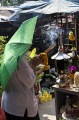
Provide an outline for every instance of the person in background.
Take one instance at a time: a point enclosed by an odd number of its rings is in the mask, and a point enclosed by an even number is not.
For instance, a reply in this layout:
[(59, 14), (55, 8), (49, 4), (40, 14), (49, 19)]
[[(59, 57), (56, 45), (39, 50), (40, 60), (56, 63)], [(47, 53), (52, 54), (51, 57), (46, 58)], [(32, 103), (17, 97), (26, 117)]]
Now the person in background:
[(36, 70), (36, 66), (37, 66), (42, 63), (43, 63), (43, 60), (41, 56), (40, 58), (40, 55), (37, 56), (27, 62), (26, 60), (26, 56), (24, 55), (22, 59), (20, 61), (16, 69), (11, 77), (5, 90), (2, 95), (2, 99), (1, 106), (5, 113), (5, 115), (7, 120), (40, 120), (38, 112), (38, 102), (36, 98), (34, 88), (34, 84), (36, 77), (35, 75), (37, 71)]

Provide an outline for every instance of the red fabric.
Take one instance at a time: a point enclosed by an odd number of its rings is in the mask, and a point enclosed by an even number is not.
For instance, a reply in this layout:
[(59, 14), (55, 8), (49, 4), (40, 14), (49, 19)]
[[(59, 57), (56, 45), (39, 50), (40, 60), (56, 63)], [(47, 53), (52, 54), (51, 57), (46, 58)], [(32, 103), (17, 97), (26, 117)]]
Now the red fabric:
[(6, 120), (6, 119), (4, 111), (0, 108), (0, 120)]
[[(5, 114), (3, 110), (2, 110), (0, 106), (0, 120), (6, 120)], [(0, 99), (0, 104), (1, 102), (1, 97)]]

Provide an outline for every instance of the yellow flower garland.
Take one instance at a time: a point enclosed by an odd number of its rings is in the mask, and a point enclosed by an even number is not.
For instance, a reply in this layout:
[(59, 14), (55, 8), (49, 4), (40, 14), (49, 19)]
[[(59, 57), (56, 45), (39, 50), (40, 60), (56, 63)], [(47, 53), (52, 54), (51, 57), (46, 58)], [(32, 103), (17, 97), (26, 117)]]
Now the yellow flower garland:
[(69, 33), (69, 39), (72, 41), (76, 40), (75, 39), (74, 34), (71, 30)]
[(74, 79), (74, 74), (70, 73), (68, 74), (68, 78), (73, 79)]
[(40, 53), (40, 55), (43, 59), (44, 60), (43, 65), (44, 63), (44, 68), (42, 69), (47, 70), (49, 69), (48, 61), (48, 57), (46, 53), (44, 52), (45, 53)]

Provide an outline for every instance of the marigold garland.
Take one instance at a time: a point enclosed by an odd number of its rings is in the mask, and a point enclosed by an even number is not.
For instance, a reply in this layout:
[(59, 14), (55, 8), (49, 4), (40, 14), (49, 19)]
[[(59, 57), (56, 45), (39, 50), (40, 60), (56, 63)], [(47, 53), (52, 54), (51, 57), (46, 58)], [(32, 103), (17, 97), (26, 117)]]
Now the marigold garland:
[(73, 79), (74, 79), (74, 74), (70, 73), (68, 74), (68, 78)]
[(76, 40), (75, 39), (74, 34), (71, 30), (69, 33), (69, 39), (72, 41)]
[(48, 61), (48, 57), (46, 53), (44, 52), (45, 53), (40, 53), (40, 55), (43, 59), (44, 60), (43, 64), (45, 65), (43, 69), (46, 70), (50, 69), (49, 68)]

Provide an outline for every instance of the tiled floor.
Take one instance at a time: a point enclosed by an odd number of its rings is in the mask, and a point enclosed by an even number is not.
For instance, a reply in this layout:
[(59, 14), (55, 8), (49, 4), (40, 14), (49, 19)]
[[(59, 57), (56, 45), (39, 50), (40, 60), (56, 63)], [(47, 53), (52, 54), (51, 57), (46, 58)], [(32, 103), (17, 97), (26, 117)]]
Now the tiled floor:
[(54, 97), (51, 101), (45, 102), (39, 104), (39, 110), (40, 120), (56, 120), (55, 111), (55, 99)]

